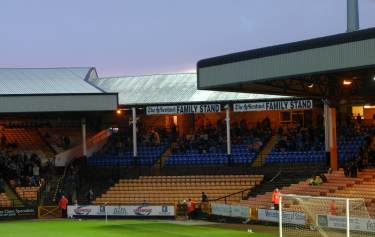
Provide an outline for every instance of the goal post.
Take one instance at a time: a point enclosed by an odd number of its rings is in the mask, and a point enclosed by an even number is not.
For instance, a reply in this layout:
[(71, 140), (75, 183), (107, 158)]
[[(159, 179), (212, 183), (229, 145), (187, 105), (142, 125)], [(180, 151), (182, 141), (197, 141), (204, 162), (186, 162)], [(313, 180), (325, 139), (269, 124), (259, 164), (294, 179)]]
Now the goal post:
[(365, 200), (361, 198), (347, 198), (318, 196), (320, 197), (288, 194), (281, 194), (279, 206), (279, 237), (325, 237), (365, 237), (370, 236), (375, 237), (375, 219), (371, 218), (366, 206)]

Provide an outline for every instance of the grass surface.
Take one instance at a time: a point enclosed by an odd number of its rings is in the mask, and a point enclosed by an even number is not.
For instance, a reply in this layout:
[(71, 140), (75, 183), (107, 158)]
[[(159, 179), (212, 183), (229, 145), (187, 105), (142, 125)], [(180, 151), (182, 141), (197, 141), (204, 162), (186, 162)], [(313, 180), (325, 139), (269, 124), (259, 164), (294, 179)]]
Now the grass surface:
[(51, 221), (22, 221), (0, 222), (0, 236), (3, 237), (115, 237), (119, 236), (124, 237), (207, 237), (241, 237), (245, 236), (258, 237), (274, 237), (272, 234), (250, 233), (244, 230), (240, 230), (224, 228), (213, 225), (198, 224), (190, 225), (189, 222), (173, 222), (126, 220), (110, 220), (107, 224), (102, 220), (55, 220)]

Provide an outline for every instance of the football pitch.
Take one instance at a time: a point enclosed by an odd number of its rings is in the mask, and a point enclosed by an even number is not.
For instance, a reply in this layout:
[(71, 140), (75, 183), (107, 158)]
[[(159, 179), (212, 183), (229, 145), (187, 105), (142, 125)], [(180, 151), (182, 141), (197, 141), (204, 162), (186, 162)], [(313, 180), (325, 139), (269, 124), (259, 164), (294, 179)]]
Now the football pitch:
[(0, 236), (3, 237), (115, 237), (119, 236), (124, 237), (242, 237), (246, 236), (259, 237), (276, 237), (276, 235), (255, 232), (249, 233), (245, 224), (242, 228), (228, 228), (220, 226), (216, 224), (187, 222), (169, 221), (155, 221), (133, 220), (111, 220), (107, 223), (103, 220), (53, 220), (51, 221), (22, 221), (0, 222)]

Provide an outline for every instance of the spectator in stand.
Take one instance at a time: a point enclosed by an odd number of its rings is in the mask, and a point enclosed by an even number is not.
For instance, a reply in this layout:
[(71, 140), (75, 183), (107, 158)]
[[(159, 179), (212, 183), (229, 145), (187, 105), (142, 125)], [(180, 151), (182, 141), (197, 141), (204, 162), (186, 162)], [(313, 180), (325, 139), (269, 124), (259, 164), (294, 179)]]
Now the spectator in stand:
[(2, 177), (2, 175), (0, 172), (0, 193), (3, 193), (4, 191), (4, 181)]
[(40, 167), (41, 163), (39, 157), (33, 154), (29, 156), (25, 154), (18, 153), (10, 147), (10, 150), (4, 151), (0, 151), (0, 169), (3, 173), (4, 177), (7, 177), (12, 185), (12, 187), (21, 186), (39, 186), (40, 172)]
[(155, 146), (161, 145), (160, 144), (160, 136), (158, 132), (156, 130), (152, 129), (151, 130), (149, 133), (148, 138), (149, 141), (148, 141), (150, 145)]
[(280, 195), (279, 189), (277, 187), (272, 194), (272, 201), (274, 209), (277, 210), (279, 209)]
[(39, 166), (36, 164), (34, 164), (32, 171), (33, 169), (33, 176), (36, 177), (34, 178), (38, 180), (39, 179), (40, 171)]
[(263, 142), (259, 139), (261, 138), (255, 138), (253, 145), (253, 151), (258, 152), (259, 152), (263, 145)]
[(171, 141), (174, 141), (177, 137), (177, 128), (175, 124), (173, 123), (172, 122), (171, 129), (171, 139), (170, 137)]
[(350, 162), (347, 160), (346, 159), (344, 166), (344, 173), (345, 177), (350, 177), (351, 175), (351, 169)]
[(69, 149), (71, 143), (70, 138), (69, 136), (63, 136), (63, 139), (62, 137), (64, 148), (65, 150)]
[(68, 203), (69, 203), (67, 198), (63, 195), (62, 196), (59, 202), (59, 206), (58, 204), (60, 210), (62, 211), (62, 217), (65, 218), (67, 217), (67, 209)]
[(362, 122), (362, 118), (360, 114), (358, 114), (356, 118), (356, 120), (359, 126), (360, 125), (361, 125)]
[(3, 133), (1, 136), (0, 146), (3, 148), (5, 148), (7, 145), (7, 140), (5, 135)]
[(323, 150), (321, 145), (324, 138), (319, 134), (325, 134), (321, 130), (323, 128), (313, 128), (311, 127), (305, 128), (297, 124), (291, 127), (289, 127), (285, 132), (283, 128), (279, 128), (277, 133), (278, 137), (278, 141), (275, 147), (276, 151), (300, 151), (319, 150)]
[[(216, 128), (212, 125), (210, 121), (206, 121), (205, 125), (200, 126), (194, 133), (183, 136), (177, 139), (177, 142), (172, 144), (172, 149), (173, 153), (184, 153), (189, 150), (196, 150), (199, 154), (216, 153), (224, 153), (226, 149), (226, 130), (222, 120), (218, 120), (216, 123)], [(239, 124), (235, 123), (232, 129), (232, 144), (241, 144), (245, 142), (248, 142), (249, 151), (254, 152), (258, 152), (263, 146), (267, 139), (271, 136), (272, 132), (269, 126), (270, 122), (266, 119), (262, 122), (259, 122), (255, 128), (249, 129), (245, 120), (243, 118)]]
[(201, 201), (204, 202), (208, 202), (208, 197), (206, 193), (204, 192), (202, 192), (202, 194)]
[(326, 183), (328, 180), (325, 174), (323, 172), (320, 176), (320, 177), (322, 181), (322, 183)]
[(309, 180), (309, 185), (315, 186), (319, 186), (320, 185), (324, 182), (323, 181), (320, 176), (316, 176), (310, 179)]
[(358, 169), (358, 165), (356, 160), (353, 160), (351, 163), (350, 169), (350, 173), (351, 173), (350, 177), (355, 178), (357, 177)]

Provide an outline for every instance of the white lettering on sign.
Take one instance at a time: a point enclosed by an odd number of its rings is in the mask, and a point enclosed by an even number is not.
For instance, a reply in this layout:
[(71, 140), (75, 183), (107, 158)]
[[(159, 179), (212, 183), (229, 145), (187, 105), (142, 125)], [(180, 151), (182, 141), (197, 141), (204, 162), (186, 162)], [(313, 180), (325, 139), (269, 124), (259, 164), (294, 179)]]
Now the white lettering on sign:
[(234, 112), (243, 112), (262, 111), (283, 110), (303, 110), (312, 109), (313, 107), (313, 101), (311, 100), (293, 100), (291, 101), (269, 101), (265, 102), (243, 103), (235, 103), (234, 106)]
[(214, 113), (221, 112), (221, 108), (220, 104), (195, 104), (191, 105), (183, 105), (163, 106), (147, 106), (146, 109), (146, 113), (147, 115), (168, 114), (187, 114), (208, 113)]

